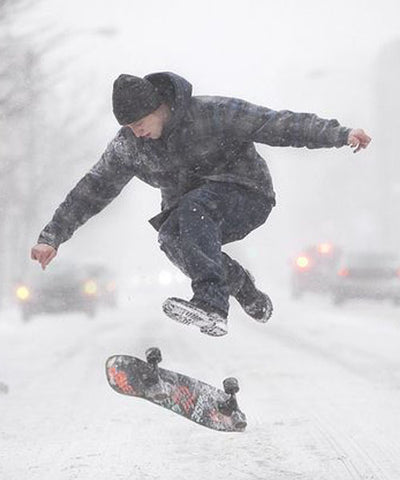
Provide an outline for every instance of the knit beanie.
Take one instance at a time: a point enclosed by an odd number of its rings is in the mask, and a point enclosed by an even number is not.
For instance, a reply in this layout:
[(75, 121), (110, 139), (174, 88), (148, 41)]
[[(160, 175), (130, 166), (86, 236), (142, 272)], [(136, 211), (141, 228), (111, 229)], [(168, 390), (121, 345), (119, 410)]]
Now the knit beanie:
[(114, 81), (112, 97), (113, 108), (113, 112), (117, 120), (120, 125), (126, 125), (136, 121), (146, 116), (158, 108), (162, 103), (161, 99), (152, 83), (145, 79), (127, 74), (122, 74)]

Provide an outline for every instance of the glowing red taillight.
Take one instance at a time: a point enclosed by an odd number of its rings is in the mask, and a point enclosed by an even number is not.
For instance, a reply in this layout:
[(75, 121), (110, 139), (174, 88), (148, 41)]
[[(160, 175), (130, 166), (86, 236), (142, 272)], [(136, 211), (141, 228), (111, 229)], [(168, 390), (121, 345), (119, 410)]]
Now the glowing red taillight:
[(342, 277), (346, 277), (349, 276), (349, 272), (350, 273), (348, 269), (346, 268), (342, 268), (338, 271), (338, 275)]
[(323, 243), (318, 245), (317, 249), (320, 254), (327, 254), (331, 253), (333, 248), (331, 244), (327, 243)]
[(297, 256), (296, 263), (297, 267), (303, 270), (308, 268), (310, 265), (310, 260), (305, 256), (299, 256), (298, 258)]

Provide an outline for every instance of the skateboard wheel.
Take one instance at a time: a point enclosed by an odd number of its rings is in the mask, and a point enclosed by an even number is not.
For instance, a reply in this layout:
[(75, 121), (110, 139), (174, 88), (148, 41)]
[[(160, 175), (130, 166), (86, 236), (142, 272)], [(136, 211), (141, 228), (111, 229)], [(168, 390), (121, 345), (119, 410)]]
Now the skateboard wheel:
[(247, 426), (247, 422), (246, 417), (244, 413), (240, 411), (236, 411), (232, 413), (232, 422), (236, 430), (244, 430)]
[(225, 393), (226, 393), (230, 395), (235, 394), (239, 391), (239, 384), (237, 379), (233, 377), (230, 377), (223, 380), (223, 386)]
[(147, 362), (151, 364), (157, 364), (161, 362), (162, 361), (162, 357), (160, 349), (156, 347), (152, 347), (152, 348), (147, 349), (145, 353)]

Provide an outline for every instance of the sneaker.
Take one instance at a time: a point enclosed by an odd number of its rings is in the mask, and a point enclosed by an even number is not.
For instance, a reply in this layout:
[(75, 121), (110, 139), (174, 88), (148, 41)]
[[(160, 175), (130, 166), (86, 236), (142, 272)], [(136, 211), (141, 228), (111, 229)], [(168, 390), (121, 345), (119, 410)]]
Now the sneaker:
[(201, 333), (211, 336), (217, 337), (226, 335), (228, 333), (227, 324), (227, 319), (216, 313), (209, 313), (209, 317), (212, 322), (212, 325), (200, 328)]
[(234, 296), (247, 314), (260, 323), (266, 323), (272, 315), (273, 309), (272, 302), (268, 295), (262, 292), (256, 288), (254, 278), (247, 270), (244, 284), (237, 294)]
[(223, 313), (203, 303), (191, 301), (187, 301), (179, 298), (171, 297), (164, 302), (162, 307), (165, 314), (174, 320), (187, 325), (194, 325), (200, 328), (200, 331), (205, 334), (212, 336), (222, 336), (227, 334), (227, 316)]

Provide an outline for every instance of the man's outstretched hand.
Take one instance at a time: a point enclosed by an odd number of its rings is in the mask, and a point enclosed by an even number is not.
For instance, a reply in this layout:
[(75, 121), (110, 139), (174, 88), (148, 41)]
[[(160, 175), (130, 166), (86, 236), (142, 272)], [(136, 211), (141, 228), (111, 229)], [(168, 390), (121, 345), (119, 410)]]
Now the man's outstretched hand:
[(352, 148), (354, 149), (352, 153), (357, 153), (359, 150), (367, 148), (371, 140), (371, 137), (370, 137), (366, 134), (364, 130), (360, 129), (354, 129), (350, 131), (347, 144)]
[(31, 260), (37, 260), (41, 265), (44, 271), (47, 266), (54, 258), (57, 254), (57, 250), (51, 246), (46, 244), (37, 244), (32, 248), (31, 253)]

